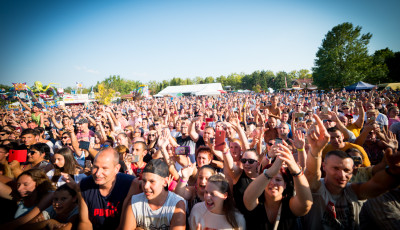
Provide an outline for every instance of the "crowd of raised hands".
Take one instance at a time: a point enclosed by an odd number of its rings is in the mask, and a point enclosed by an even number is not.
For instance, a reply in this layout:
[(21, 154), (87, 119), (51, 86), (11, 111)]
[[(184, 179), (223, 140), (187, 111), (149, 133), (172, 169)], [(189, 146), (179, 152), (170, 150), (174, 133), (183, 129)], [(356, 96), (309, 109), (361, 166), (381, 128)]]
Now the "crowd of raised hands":
[[(400, 131), (399, 106), (400, 93), (386, 90), (382, 91), (373, 90), (366, 92), (290, 92), (259, 94), (228, 93), (213, 97), (178, 97), (150, 98), (137, 101), (125, 101), (109, 105), (93, 104), (46, 107), (36, 103), (31, 107), (20, 100), (21, 108), (12, 110), (0, 109), (0, 195), (3, 202), (1, 226), (7, 229), (83, 229), (89, 227), (96, 229), (161, 229), (165, 227), (176, 229), (368, 229), (373, 226), (383, 229), (398, 229), (400, 225), (399, 203), (400, 157), (398, 150)], [(115, 210), (108, 207), (95, 208), (85, 189), (92, 188), (99, 190), (103, 197), (115, 196)], [(148, 202), (150, 212), (171, 204), (170, 192), (177, 195), (175, 207), (146, 218), (146, 209), (138, 211), (136, 202)], [(125, 174), (126, 186), (118, 178), (120, 174)], [(376, 214), (376, 209), (384, 213), (389, 210), (391, 215)], [(114, 189), (120, 189), (120, 194), (115, 194)], [(160, 171), (165, 167), (167, 175)], [(158, 175), (155, 180), (150, 174)], [(164, 177), (157, 183), (158, 176)], [(144, 201), (139, 197), (143, 193)]]

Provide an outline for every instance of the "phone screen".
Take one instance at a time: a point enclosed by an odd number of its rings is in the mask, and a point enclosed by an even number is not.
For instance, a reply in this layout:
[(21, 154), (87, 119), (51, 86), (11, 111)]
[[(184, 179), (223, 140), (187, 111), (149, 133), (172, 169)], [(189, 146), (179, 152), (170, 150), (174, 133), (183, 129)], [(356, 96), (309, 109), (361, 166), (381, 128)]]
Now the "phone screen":
[(190, 147), (188, 146), (179, 146), (175, 148), (175, 154), (178, 155), (184, 155), (188, 156), (190, 152)]

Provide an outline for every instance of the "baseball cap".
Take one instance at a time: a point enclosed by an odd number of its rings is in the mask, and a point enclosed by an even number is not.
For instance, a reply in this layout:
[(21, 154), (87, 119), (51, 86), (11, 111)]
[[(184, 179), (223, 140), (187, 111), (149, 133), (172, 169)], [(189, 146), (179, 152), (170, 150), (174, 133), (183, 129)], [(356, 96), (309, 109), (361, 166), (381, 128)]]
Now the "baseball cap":
[(160, 176), (164, 178), (169, 176), (169, 173), (168, 166), (163, 160), (159, 159), (153, 159), (149, 162), (148, 162), (143, 170), (143, 173), (147, 173), (146, 172), (155, 174)]

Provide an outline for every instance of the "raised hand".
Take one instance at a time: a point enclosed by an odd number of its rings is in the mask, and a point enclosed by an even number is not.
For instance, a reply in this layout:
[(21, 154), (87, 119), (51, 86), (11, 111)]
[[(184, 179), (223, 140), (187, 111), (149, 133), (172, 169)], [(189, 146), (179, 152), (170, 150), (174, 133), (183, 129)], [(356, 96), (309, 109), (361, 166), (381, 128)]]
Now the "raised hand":
[(304, 149), (305, 145), (305, 134), (300, 130), (296, 130), (294, 134), (294, 140), (293, 144), (296, 149)]
[(289, 171), (292, 173), (297, 173), (301, 170), (300, 169), (297, 163), (294, 158), (292, 153), (286, 146), (280, 145), (280, 147), (277, 151), (278, 155), (278, 159), (280, 159), (284, 162), (285, 162), (288, 167)]
[(308, 132), (307, 139), (312, 151), (315, 153), (322, 151), (323, 148), (327, 145), (330, 140), (330, 136), (328, 132), (324, 126), (323, 123), (319, 117), (315, 114), (313, 116), (316, 122), (310, 128)]

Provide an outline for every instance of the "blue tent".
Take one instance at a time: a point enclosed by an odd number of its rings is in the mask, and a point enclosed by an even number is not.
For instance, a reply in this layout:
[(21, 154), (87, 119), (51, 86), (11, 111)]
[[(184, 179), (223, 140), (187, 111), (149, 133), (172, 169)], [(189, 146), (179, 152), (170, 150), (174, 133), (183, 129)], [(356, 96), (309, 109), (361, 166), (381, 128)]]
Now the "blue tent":
[(346, 91), (361, 90), (368, 90), (373, 88), (377, 86), (371, 84), (360, 81), (356, 83), (345, 87)]

